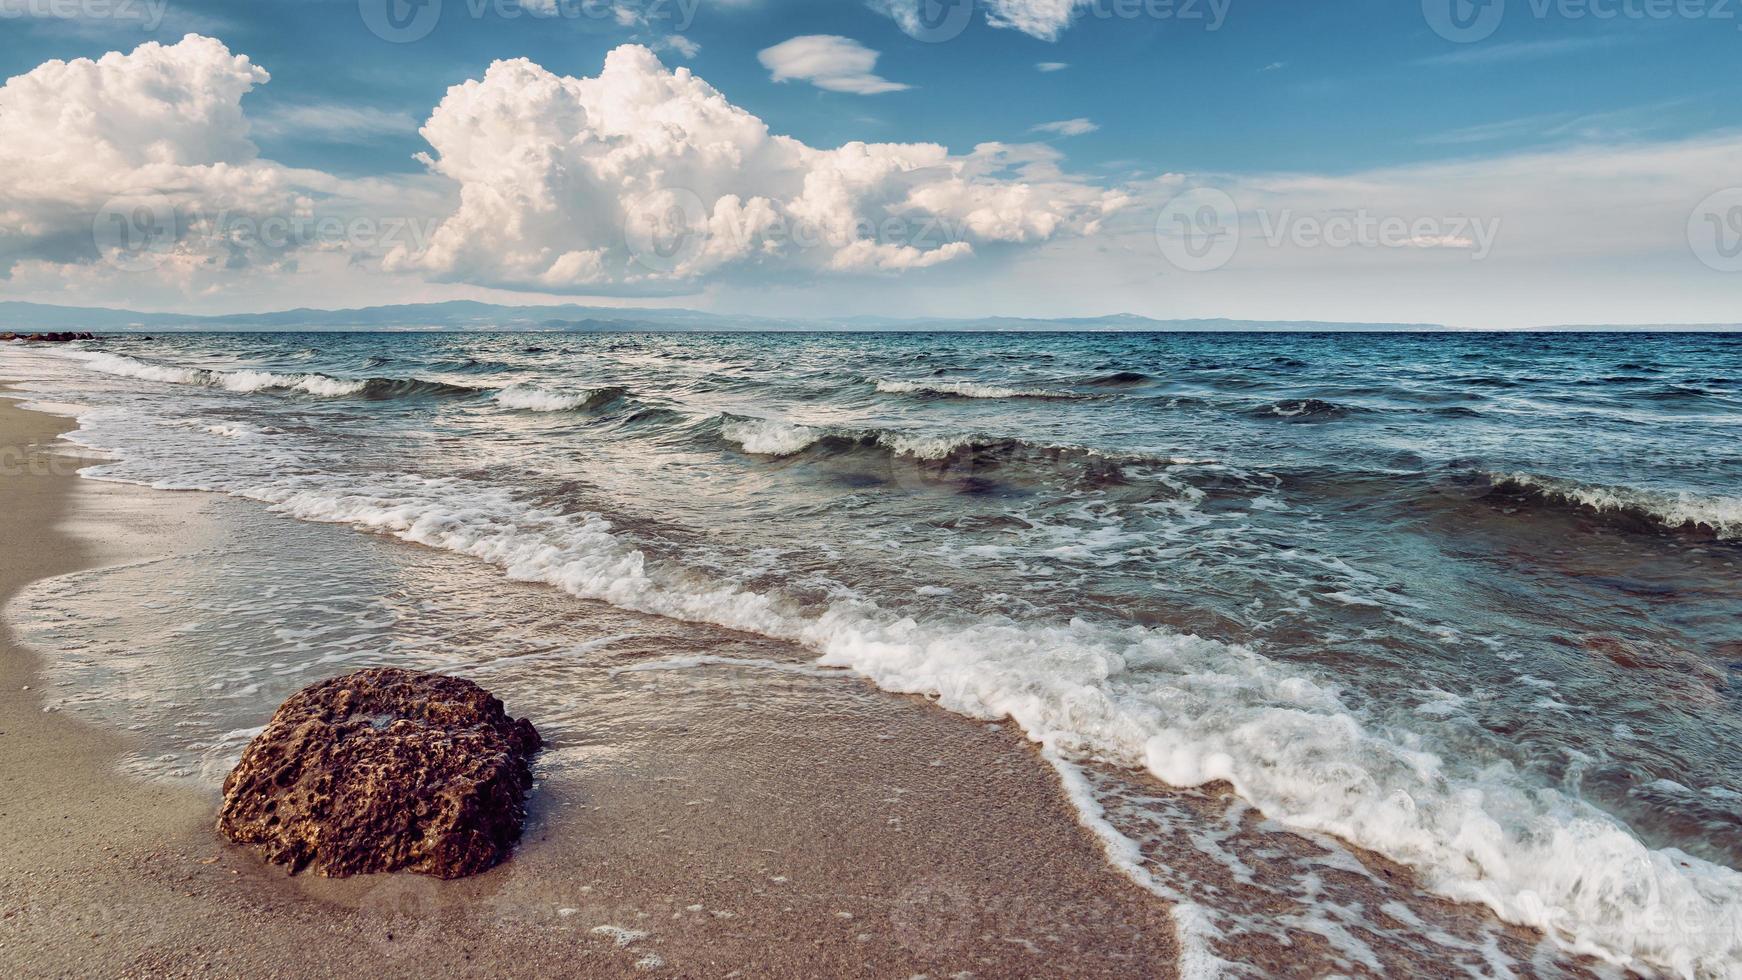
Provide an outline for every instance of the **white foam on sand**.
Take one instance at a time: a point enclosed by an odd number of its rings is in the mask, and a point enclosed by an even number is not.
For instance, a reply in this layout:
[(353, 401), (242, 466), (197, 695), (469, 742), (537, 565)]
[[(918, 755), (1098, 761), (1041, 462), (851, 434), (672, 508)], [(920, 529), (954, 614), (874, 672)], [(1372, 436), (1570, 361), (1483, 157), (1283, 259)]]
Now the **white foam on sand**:
[(1344, 703), (1335, 687), (1236, 645), (1149, 628), (1107, 626), (1080, 620), (1043, 626), (995, 617), (932, 622), (900, 616), (863, 599), (840, 599), (822, 611), (801, 611), (778, 598), (703, 579), (693, 571), (651, 561), (596, 514), (563, 515), (522, 504), (505, 492), (453, 480), (401, 477), (381, 486), (341, 488), (315, 481), (243, 491), (299, 518), (357, 526), (489, 561), (517, 580), (544, 582), (631, 609), (760, 633), (812, 647), (824, 666), (848, 667), (892, 691), (930, 695), (943, 707), (980, 719), (1012, 718), (1037, 742), (1066, 757), (1091, 755), (1150, 772), (1171, 785), (1190, 787), (1221, 780), (1282, 826), (1335, 835), (1416, 869), (1425, 886), (1446, 897), (1486, 905), (1507, 921), (1538, 927), (1571, 951), (1692, 976), (1723, 976), (1742, 960), (1742, 874), (1672, 849), (1649, 849), (1620, 822), (1583, 800), (1526, 782), (1508, 766), (1459, 767), (1408, 729), (1361, 716)]

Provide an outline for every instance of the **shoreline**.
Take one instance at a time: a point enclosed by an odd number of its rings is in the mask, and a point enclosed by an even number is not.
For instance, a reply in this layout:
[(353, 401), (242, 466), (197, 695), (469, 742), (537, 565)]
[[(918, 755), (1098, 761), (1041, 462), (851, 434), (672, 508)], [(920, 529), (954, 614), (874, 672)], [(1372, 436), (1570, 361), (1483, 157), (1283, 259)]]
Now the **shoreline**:
[[(0, 968), (10, 974), (295, 975), (367, 969), (385, 975), (426, 975), (433, 964), (450, 973), (541, 975), (814, 975), (820, 973), (1174, 975), (1176, 933), (1168, 905), (1114, 869), (1040, 753), (1009, 726), (989, 726), (859, 684), (791, 675), (799, 695), (715, 719), (706, 706), (744, 698), (743, 666), (719, 665), (695, 672), (698, 697), (649, 732), (616, 731), (616, 744), (582, 746), (592, 775), (541, 781), (523, 842), (510, 862), (479, 877), (449, 884), (400, 874), (336, 881), (283, 874), (217, 837), (211, 793), (124, 777), (115, 767), (129, 740), (44, 708), (42, 667), (6, 625), (0, 647), (0, 757), (6, 761), (0, 832), (17, 845), (0, 857)], [(0, 443), (7, 447), (5, 534), (18, 545), (0, 571), (5, 601), (36, 580), (163, 553), (230, 502), (79, 479), (64, 461), (49, 465), (42, 450), (75, 423), (0, 400)], [(600, 620), (628, 615), (580, 602)]]

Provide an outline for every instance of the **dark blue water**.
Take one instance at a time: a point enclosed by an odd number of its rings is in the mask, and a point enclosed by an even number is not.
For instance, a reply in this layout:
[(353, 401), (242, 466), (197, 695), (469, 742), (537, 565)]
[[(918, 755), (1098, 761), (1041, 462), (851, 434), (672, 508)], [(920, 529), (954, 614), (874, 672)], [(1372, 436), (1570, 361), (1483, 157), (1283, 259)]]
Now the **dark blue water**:
[(894, 690), (926, 692), (953, 710), (1016, 721), (1064, 760), (1103, 760), (1183, 787), (1224, 780), (1270, 819), (1351, 840), (1417, 869), (1431, 889), (1641, 961), (1711, 973), (1742, 946), (1742, 568), (1742, 337), (1722, 335), (909, 335), (237, 334), (107, 340), (35, 368), (58, 398), (83, 404), (84, 439), (121, 457), (101, 474), (155, 485), (229, 491), (310, 520), (346, 523), (467, 554), (509, 574), (648, 612), (723, 625), (801, 644)]

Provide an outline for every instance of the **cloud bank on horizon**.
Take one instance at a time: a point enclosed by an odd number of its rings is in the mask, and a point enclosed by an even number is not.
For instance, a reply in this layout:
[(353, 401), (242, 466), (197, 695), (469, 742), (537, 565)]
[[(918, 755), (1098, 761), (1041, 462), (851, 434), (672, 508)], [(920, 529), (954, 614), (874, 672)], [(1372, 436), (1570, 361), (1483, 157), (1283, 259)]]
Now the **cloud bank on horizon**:
[[(862, 14), (896, 33), (848, 35), (831, 23), (743, 27), (737, 46), (659, 25), (653, 6), (619, 1), (591, 33), (631, 32), (603, 48), (592, 70), (566, 74), (535, 57), (491, 58), (417, 107), (312, 91), (296, 60), (260, 57), (209, 34), (107, 47), (124, 32), (68, 33), (105, 50), (92, 57), (45, 58), (10, 75), (0, 95), (0, 297), (207, 312), (301, 304), (314, 292), (348, 305), (457, 298), (522, 301), (683, 296), (697, 307), (771, 314), (1065, 315), (1126, 310), (1154, 316), (1441, 322), (1464, 326), (1546, 323), (1733, 321), (1742, 229), (1742, 134), (1724, 119), (1669, 129), (1686, 105), (1519, 114), (1429, 131), (1388, 160), (1319, 167), (1279, 166), (1276, 146), (1254, 150), (1268, 166), (1155, 166), (1121, 152), (1155, 135), (1179, 137), (1182, 155), (1215, 156), (1216, 131), (1172, 132), (1175, 93), (1150, 103), (1147, 127), (1084, 79), (1105, 66), (1079, 47), (1112, 16), (1086, 0), (980, 0), (978, 19), (945, 38), (920, 0), (868, 0)], [(1295, 86), (1278, 99), (1319, 98), (1294, 58), (1259, 50), (1240, 74), (1252, 85)], [(990, 58), (1026, 79), (1020, 98), (976, 102), (985, 121), (953, 111)], [(1625, 42), (1541, 43), (1536, 58), (1563, 59), (1591, 49), (1614, 62)], [(1481, 59), (1465, 47), (1405, 61), (1417, 73)], [(736, 1), (713, 8), (739, 25), (759, 24), (760, 4)], [(415, 139), (415, 165), (393, 164), (376, 147)], [(730, 84), (718, 88), (687, 62), (701, 57)], [(1167, 43), (1191, 43), (1176, 21)], [(1509, 53), (1534, 42), (1500, 39)]]

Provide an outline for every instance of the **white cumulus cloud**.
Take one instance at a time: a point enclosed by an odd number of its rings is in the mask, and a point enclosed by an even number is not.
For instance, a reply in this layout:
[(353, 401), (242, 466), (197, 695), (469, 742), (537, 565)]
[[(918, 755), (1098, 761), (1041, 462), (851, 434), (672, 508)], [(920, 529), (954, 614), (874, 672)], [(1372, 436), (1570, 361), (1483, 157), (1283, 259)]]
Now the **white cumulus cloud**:
[(693, 290), (702, 278), (723, 270), (780, 275), (807, 272), (863, 273), (921, 268), (965, 258), (982, 245), (1033, 243), (1066, 234), (1090, 234), (1128, 198), (1059, 171), (1056, 153), (1043, 146), (986, 144), (967, 155), (952, 155), (943, 145), (854, 143), (823, 150), (779, 134), (683, 67), (669, 69), (646, 47), (625, 44), (611, 52), (597, 78), (565, 78), (525, 59), (493, 63), (483, 78), (452, 87), (421, 131), (435, 151), (425, 159), (433, 173), (459, 183), (461, 203), (422, 252), (404, 248), (388, 254), (389, 271), (417, 271), (447, 282), (570, 293), (667, 293)]
[(762, 65), (769, 70), (775, 82), (794, 80), (806, 81), (825, 90), (863, 95), (881, 94), (907, 90), (910, 86), (881, 78), (874, 71), (879, 54), (854, 40), (836, 35), (807, 35), (793, 38), (761, 51), (758, 56)]
[[(0, 223), (0, 275), (24, 258), (74, 264), (96, 260), (104, 244), (99, 217), (112, 200), (128, 202), (120, 219), (131, 220), (135, 212), (209, 205), (222, 208), (246, 208), (265, 198), (284, 203), (290, 190), (280, 170), (259, 163), (240, 104), (243, 94), (269, 79), (267, 72), (213, 39), (191, 35), (174, 45), (146, 42), (129, 54), (112, 52), (97, 60), (49, 61), (0, 85)], [(158, 235), (161, 250), (168, 252), (176, 235), (174, 216), (163, 212), (141, 218), (140, 229)]]
[[(241, 105), (244, 95), (271, 78), (265, 70), (213, 38), (189, 35), (173, 45), (147, 41), (129, 53), (111, 52), (95, 60), (49, 61), (0, 85), (0, 250), (0, 280), (46, 282), (57, 278), (94, 287), (102, 281), (144, 277), (186, 293), (234, 286), (249, 273), (291, 268), (304, 248), (345, 248), (346, 232), (331, 230), (333, 220), (391, 208), (404, 215), (407, 196), (422, 196), (419, 207), (430, 208), (437, 195), (384, 181), (342, 181), (320, 172), (294, 169), (260, 158)], [(324, 238), (314, 227), (327, 218)]]

